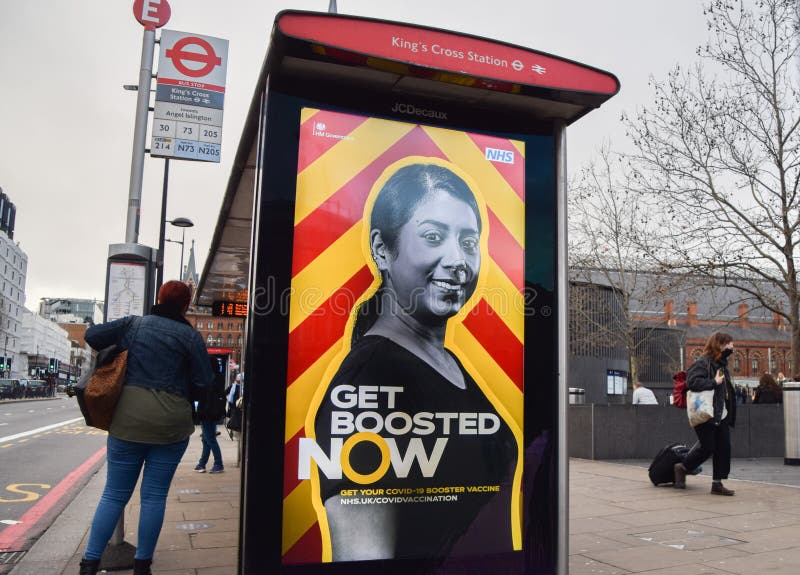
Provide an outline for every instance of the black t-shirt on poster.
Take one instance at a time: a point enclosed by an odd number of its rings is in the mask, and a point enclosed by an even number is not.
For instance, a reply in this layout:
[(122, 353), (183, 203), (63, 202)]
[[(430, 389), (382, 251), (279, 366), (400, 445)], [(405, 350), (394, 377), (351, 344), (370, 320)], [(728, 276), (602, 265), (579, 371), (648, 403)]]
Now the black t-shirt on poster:
[[(516, 440), (510, 428), (455, 356), (466, 383), (465, 390), (456, 387), (425, 362), (404, 348), (381, 336), (366, 336), (354, 345), (330, 383), (316, 416), (315, 425), (316, 441), (325, 452), (330, 450), (331, 423), (334, 413), (351, 412), (353, 420), (361, 413), (374, 412), (384, 421), (390, 414), (399, 412), (409, 415), (404, 419), (392, 418), (394, 433), (383, 428), (376, 432), (385, 439), (394, 439), (400, 456), (408, 457), (407, 450), (411, 441), (422, 442), (426, 456), (431, 457), (438, 438), (448, 439), (434, 472), (425, 477), (417, 460), (412, 463), (406, 477), (398, 477), (392, 464), (383, 477), (368, 485), (357, 484), (343, 474), (341, 479), (329, 479), (320, 471), (321, 500), (340, 496), (342, 490), (372, 489), (381, 499), (360, 497), (359, 505), (393, 505), (396, 523), (395, 558), (459, 556), (512, 551), (511, 522), (512, 483), (518, 455)], [(392, 394), (393, 406), (389, 406), (388, 395), (380, 392), (369, 407), (337, 407), (332, 401), (333, 390), (343, 385), (355, 387), (354, 396), (362, 386), (402, 388)], [(376, 470), (381, 458), (378, 447), (363, 441), (352, 450), (349, 461), (355, 471), (366, 475)], [(420, 416), (406, 433), (396, 433), (404, 421), (411, 421)], [(375, 416), (364, 416), (364, 425), (372, 428), (377, 425)], [(356, 431), (334, 434), (345, 440)], [(406, 489), (400, 496), (392, 489)]]

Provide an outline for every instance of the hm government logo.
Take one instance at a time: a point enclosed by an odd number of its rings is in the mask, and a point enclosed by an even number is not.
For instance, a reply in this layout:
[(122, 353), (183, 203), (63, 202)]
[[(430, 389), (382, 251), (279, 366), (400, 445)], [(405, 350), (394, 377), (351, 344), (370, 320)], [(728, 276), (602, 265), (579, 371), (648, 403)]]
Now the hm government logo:
[(510, 164), (514, 164), (515, 159), (514, 152), (509, 150), (498, 149), (487, 147), (485, 150), (485, 158), (490, 161), (503, 163)]
[(315, 122), (312, 129), (312, 135), (318, 137), (322, 137), (332, 139), (354, 141), (355, 139), (353, 136), (337, 134), (327, 131), (327, 125), (323, 122)]

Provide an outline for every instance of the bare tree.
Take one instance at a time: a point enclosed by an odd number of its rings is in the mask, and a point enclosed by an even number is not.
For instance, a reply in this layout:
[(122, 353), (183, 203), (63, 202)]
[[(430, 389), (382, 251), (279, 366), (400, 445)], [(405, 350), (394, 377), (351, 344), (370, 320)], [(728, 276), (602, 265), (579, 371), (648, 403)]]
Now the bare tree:
[(798, 13), (794, 0), (712, 0), (705, 8), (711, 41), (697, 50), (702, 59), (720, 72), (719, 78), (707, 73), (701, 63), (686, 71), (677, 66), (664, 81), (653, 81), (654, 103), (626, 121), (637, 151), (631, 155), (629, 166), (635, 189), (648, 194), (672, 220), (671, 235), (652, 248), (651, 255), (677, 269), (702, 275), (723, 285), (735, 285), (787, 320), (792, 334), (792, 368), (800, 368), (800, 296), (795, 251), (800, 241), (800, 206), (797, 201), (800, 182), (800, 103), (798, 77)]
[[(647, 204), (645, 197), (631, 186), (619, 164), (623, 158), (604, 147), (594, 162), (582, 170), (570, 186), (569, 210), (570, 218), (570, 265), (573, 284), (570, 292), (571, 339), (575, 348), (623, 349), (629, 358), (632, 379), (636, 380), (648, 357), (643, 351), (655, 329), (664, 325), (657, 322), (641, 322), (641, 309), (655, 307), (680, 289), (681, 275), (667, 274), (650, 255), (658, 247), (665, 224), (662, 215)], [(590, 286), (607, 286), (602, 296)]]

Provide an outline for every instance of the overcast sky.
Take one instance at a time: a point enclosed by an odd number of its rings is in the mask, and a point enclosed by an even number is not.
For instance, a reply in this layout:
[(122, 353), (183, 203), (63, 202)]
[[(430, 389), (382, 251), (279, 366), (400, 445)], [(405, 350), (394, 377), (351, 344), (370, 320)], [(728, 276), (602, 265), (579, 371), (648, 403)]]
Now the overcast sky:
[[(29, 256), (25, 306), (37, 311), (40, 297), (103, 298), (108, 244), (124, 242), (136, 95), (121, 88), (123, 84), (137, 84), (143, 30), (132, 14), (133, 0), (0, 0), (0, 186), (17, 206), (15, 239)], [(586, 162), (604, 141), (621, 148), (625, 139), (619, 116), (647, 104), (652, 94), (647, 84), (650, 76), (661, 80), (676, 63), (688, 64), (696, 60), (695, 49), (707, 35), (701, 0), (495, 0), (488, 2), (445, 0), (338, 0), (339, 13), (417, 23), (479, 35), (559, 55), (614, 73), (621, 80), (621, 92), (598, 110), (592, 112), (568, 129), (570, 173)], [(262, 0), (169, 0), (173, 15), (165, 28), (228, 39), (229, 45), (221, 164), (171, 161), (167, 219), (183, 216), (192, 219), (196, 226), (186, 231), (186, 259), (191, 240), (195, 240), (198, 273), (204, 265), (226, 183), (277, 11), (286, 8), (327, 11), (328, 0), (281, 2)], [(164, 160), (146, 157), (139, 242), (157, 248)], [(181, 246), (168, 243), (166, 247), (165, 279), (177, 278)], [(180, 240), (180, 230), (168, 227), (167, 237)]]

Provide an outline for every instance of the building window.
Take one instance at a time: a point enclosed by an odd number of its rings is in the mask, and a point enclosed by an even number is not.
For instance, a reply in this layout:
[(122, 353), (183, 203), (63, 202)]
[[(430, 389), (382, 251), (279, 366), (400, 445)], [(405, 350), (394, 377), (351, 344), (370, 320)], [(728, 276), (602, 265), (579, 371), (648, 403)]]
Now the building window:
[(751, 375), (758, 375), (759, 369), (759, 364), (760, 358), (758, 354), (756, 354), (752, 357), (751, 364)]
[(216, 340), (217, 347), (218, 346), (222, 346), (223, 342), (223, 339), (221, 334), (218, 334)]
[(233, 324), (234, 323), (230, 322), (228, 324), (228, 329), (229, 331), (233, 329)]
[(734, 373), (740, 373), (741, 369), (741, 365), (742, 359), (741, 354), (737, 353), (734, 356), (733, 369), (734, 367)]
[(242, 338), (240, 335), (238, 338), (237, 344), (240, 348), (242, 344)]
[(212, 336), (210, 333), (207, 337), (206, 342), (209, 347), (213, 345), (214, 341)]
[(222, 322), (218, 322), (217, 324), (217, 328), (218, 330), (222, 330), (223, 328), (223, 324)]
[(776, 373), (777, 371), (777, 359), (775, 355), (776, 354), (771, 354), (770, 359), (770, 372), (772, 373)]
[(197, 323), (197, 329), (202, 329), (203, 327), (203, 322), (198, 320)]
[(232, 347), (233, 339), (231, 335), (228, 335), (227, 340), (227, 344), (230, 348), (231, 345)]

